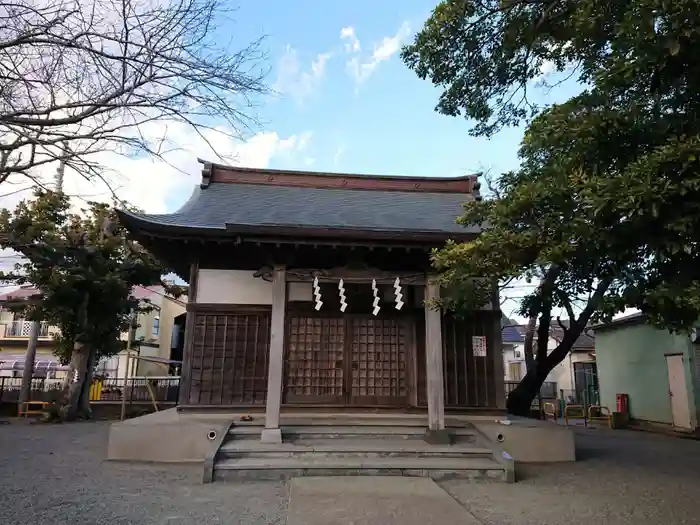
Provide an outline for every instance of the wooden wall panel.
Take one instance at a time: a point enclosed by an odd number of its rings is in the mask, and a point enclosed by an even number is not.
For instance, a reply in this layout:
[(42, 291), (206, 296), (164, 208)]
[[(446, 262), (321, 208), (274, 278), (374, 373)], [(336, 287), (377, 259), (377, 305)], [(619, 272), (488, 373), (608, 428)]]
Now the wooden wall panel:
[[(442, 330), (445, 391), (445, 407), (494, 408), (498, 405), (494, 369), (494, 353), (501, 350), (494, 345), (492, 325), (495, 315), (491, 312), (475, 312), (461, 319), (446, 314), (443, 318)], [(485, 336), (487, 344), (486, 356), (474, 356), (472, 341), (473, 336)]]
[(240, 311), (208, 311), (195, 313), (190, 378), (189, 404), (207, 406), (244, 404), (263, 405), (266, 399), (271, 315), (269, 311)]
[(427, 406), (427, 388), (426, 365), (426, 348), (425, 319), (424, 315), (416, 315), (415, 336), (416, 360), (416, 376), (417, 398), (417, 402), (419, 406)]

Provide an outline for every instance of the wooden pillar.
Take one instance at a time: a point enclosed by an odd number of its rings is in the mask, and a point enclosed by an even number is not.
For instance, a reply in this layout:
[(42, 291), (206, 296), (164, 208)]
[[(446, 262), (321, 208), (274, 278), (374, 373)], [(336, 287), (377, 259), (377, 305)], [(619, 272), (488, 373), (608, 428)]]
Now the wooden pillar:
[(498, 285), (496, 282), (493, 287), (492, 302), (492, 308), (494, 315), (490, 318), (491, 328), (491, 340), (492, 356), (494, 369), (495, 404), (498, 409), (506, 409), (505, 376), (503, 357), (502, 330), (501, 322), (502, 314), (500, 307), (500, 297)]
[(183, 357), (181, 369), (181, 375), (178, 399), (178, 405), (190, 405), (191, 373), (193, 346), (195, 327), (195, 319), (196, 313), (192, 310), (192, 306), (197, 302), (197, 284), (199, 272), (199, 263), (196, 261), (191, 264), (188, 288), (188, 300), (186, 312), (185, 335), (185, 340), (183, 348)]
[(286, 298), (287, 287), (285, 268), (276, 267), (273, 272), (273, 280), (270, 347), (265, 419), (265, 426), (261, 433), (261, 441), (265, 443), (282, 443), (280, 424), (280, 410), (282, 394), (282, 383), (284, 348)]
[[(444, 399), (444, 381), (442, 347), (442, 312), (425, 306), (426, 359), (426, 388), (428, 407), (428, 428), (426, 433), (425, 440), (431, 443), (449, 443), (449, 436), (445, 430)], [(425, 295), (426, 302), (439, 298), (439, 285), (426, 278)]]

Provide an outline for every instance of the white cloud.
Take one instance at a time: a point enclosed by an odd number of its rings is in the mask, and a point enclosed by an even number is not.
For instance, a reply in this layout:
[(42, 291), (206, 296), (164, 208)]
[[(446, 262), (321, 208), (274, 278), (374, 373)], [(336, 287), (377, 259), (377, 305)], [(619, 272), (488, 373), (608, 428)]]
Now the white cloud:
[(284, 95), (291, 95), (300, 105), (311, 95), (315, 92), (325, 73), (326, 66), (332, 55), (331, 53), (319, 53), (312, 61), (307, 71), (301, 65), (297, 51), (288, 45), (285, 54), (279, 61), (276, 81), (273, 88)]
[(311, 131), (306, 131), (299, 136), (298, 147), (299, 151), (306, 149), (307, 146), (313, 135)]
[[(243, 142), (222, 131), (208, 130), (201, 137), (184, 124), (169, 124), (167, 131), (168, 141), (174, 145), (162, 158), (130, 158), (112, 153), (100, 154), (99, 161), (110, 169), (105, 175), (107, 182), (99, 181), (87, 181), (74, 172), (66, 171), (64, 179), (64, 191), (73, 197), (73, 205), (77, 211), (85, 206), (86, 201), (113, 202), (112, 190), (119, 199), (150, 213), (165, 213), (173, 211), (184, 203), (200, 180), (202, 167), (197, 158), (252, 168), (267, 168), (274, 156), (283, 155), (308, 165), (312, 164), (315, 159), (301, 154), (308, 146), (313, 134), (309, 131), (283, 138), (273, 131), (259, 132)], [(0, 207), (13, 209), (19, 201), (32, 197), (32, 189), (27, 179), (16, 177), (3, 182), (0, 186)], [(32, 174), (49, 188), (54, 186), (57, 163), (46, 165)], [(0, 270), (9, 271), (15, 263), (22, 261), (21, 255), (10, 250), (0, 250)], [(143, 128), (144, 134), (157, 132), (154, 125), (153, 129)], [(0, 284), (0, 292), (5, 292), (7, 287)]]
[(280, 150), (284, 152), (300, 152), (306, 149), (313, 135), (312, 131), (306, 131), (299, 135), (293, 135), (285, 139), (280, 140)]
[[(151, 213), (165, 213), (182, 204), (199, 180), (202, 167), (197, 158), (254, 168), (265, 168), (276, 155), (295, 156), (306, 148), (312, 136), (311, 132), (281, 138), (275, 131), (259, 132), (245, 141), (238, 140), (223, 130), (208, 130), (200, 136), (184, 124), (169, 124), (167, 131), (168, 141), (172, 146), (162, 159), (147, 157), (132, 158), (110, 153), (95, 155), (95, 159), (110, 169), (105, 175), (110, 185), (102, 181), (88, 181), (73, 172), (67, 171), (64, 180), (64, 191), (75, 198), (75, 206), (80, 206), (86, 200), (111, 202), (112, 198), (111, 188), (118, 198)], [(31, 190), (23, 180), (15, 179), (2, 184), (0, 191), (0, 206), (12, 208), (21, 200), (31, 196)], [(37, 175), (46, 185), (53, 185), (57, 164), (48, 164)], [(11, 195), (6, 195), (21, 186), (28, 189)], [(156, 129), (143, 129), (144, 133), (151, 131), (155, 137)]]
[[(551, 60), (544, 60), (539, 67), (539, 73), (532, 81), (538, 86), (544, 86), (552, 75), (553, 75), (559, 71), (555, 62)], [(566, 42), (561, 47), (562, 52), (567, 50), (571, 46), (571, 42)], [(564, 71), (568, 71), (573, 67), (574, 63), (569, 63), (565, 65)], [(552, 47), (552, 51), (556, 50)]]
[(337, 147), (332, 160), (334, 166), (336, 166), (340, 163), (341, 159), (345, 152), (345, 146), (341, 144), (341, 145)]
[(355, 28), (351, 26), (341, 28), (340, 36), (341, 40), (347, 40), (350, 42), (346, 42), (345, 47), (346, 51), (351, 52), (357, 52), (361, 49), (360, 45), (360, 41), (356, 38)]
[(407, 22), (404, 22), (395, 34), (391, 36), (383, 38), (380, 42), (374, 44), (371, 55), (364, 57), (356, 56), (349, 60), (346, 65), (346, 69), (351, 76), (355, 81), (359, 85), (366, 81), (375, 70), (380, 63), (388, 60), (399, 51), (403, 42), (410, 34), (410, 28)]

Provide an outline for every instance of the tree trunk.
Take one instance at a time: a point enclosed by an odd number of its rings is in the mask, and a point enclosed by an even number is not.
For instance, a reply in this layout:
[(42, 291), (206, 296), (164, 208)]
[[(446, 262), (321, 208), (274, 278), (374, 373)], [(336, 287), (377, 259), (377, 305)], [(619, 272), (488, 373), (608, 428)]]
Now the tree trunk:
[(67, 388), (63, 392), (59, 411), (61, 419), (68, 421), (74, 420), (80, 416), (80, 400), (83, 387), (86, 378), (89, 359), (90, 361), (90, 350), (88, 346), (79, 342), (75, 342), (72, 353), (69, 372), (70, 378)]
[(534, 370), (535, 364), (534, 354), (533, 350), (534, 336), (536, 329), (537, 319), (537, 315), (530, 315), (526, 329), (524, 344), (524, 352), (526, 367), (526, 374)]
[(91, 415), (90, 394), (94, 372), (96, 356), (96, 352), (93, 348), (90, 353), (87, 365), (85, 380), (82, 387), (78, 405), (78, 411), (81, 418), (90, 419)]
[(509, 393), (506, 404), (507, 412), (512, 415), (525, 417), (529, 417), (532, 403), (537, 396), (547, 376), (551, 370), (549, 366), (544, 366), (540, 363), (536, 362), (534, 371), (528, 371), (525, 376), (517, 386)]

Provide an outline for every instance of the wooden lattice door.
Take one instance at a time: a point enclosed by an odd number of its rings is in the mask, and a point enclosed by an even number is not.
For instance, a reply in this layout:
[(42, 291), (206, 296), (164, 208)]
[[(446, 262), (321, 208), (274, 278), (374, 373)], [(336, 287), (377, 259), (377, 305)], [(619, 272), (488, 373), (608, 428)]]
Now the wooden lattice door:
[(407, 405), (409, 400), (408, 345), (409, 324), (407, 320), (399, 318), (375, 318), (362, 315), (346, 315), (339, 317), (310, 314), (289, 316), (287, 333), (287, 347), (285, 363), (284, 402), (292, 404), (300, 403), (350, 405)]
[(405, 405), (409, 404), (408, 343), (408, 322), (400, 318), (385, 318), (355, 317), (350, 320), (351, 328), (348, 339), (350, 368), (350, 386), (348, 403), (354, 405)]
[(317, 403), (344, 404), (346, 395), (345, 380), (345, 363), (346, 320), (342, 318), (294, 315), (290, 317), (288, 323), (285, 368), (284, 397), (286, 403)]

